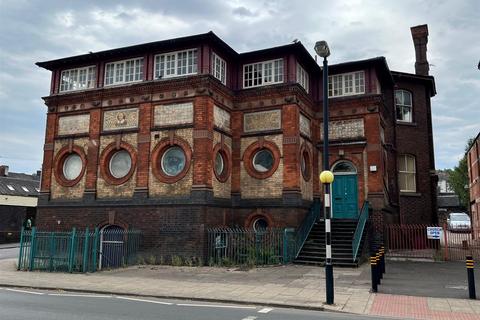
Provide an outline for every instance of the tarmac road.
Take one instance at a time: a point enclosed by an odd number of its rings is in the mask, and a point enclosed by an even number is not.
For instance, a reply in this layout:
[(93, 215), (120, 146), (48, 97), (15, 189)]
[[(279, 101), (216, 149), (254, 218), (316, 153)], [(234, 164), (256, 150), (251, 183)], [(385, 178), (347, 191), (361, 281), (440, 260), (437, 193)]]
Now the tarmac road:
[(271, 308), (245, 305), (225, 304), (217, 304), (198, 302), (149, 298), (75, 293), (71, 292), (44, 291), (29, 289), (0, 288), (0, 319), (5, 320), (18, 320), (27, 319), (44, 320), (67, 319), (71, 320), (82, 319), (95, 320), (99, 319), (106, 320), (125, 320), (129, 319), (142, 320), (177, 320), (184, 319), (207, 320), (288, 320), (292, 319), (299, 320), (327, 319), (336, 320), (348, 320), (352, 319), (365, 320), (382, 319), (378, 317), (371, 317), (351, 314), (291, 309)]
[[(17, 258), (19, 253), (19, 247), (15, 247), (13, 248), (9, 247), (3, 248), (0, 247), (0, 260), (7, 259)], [(12, 244), (12, 246), (14, 245), (16, 244)]]

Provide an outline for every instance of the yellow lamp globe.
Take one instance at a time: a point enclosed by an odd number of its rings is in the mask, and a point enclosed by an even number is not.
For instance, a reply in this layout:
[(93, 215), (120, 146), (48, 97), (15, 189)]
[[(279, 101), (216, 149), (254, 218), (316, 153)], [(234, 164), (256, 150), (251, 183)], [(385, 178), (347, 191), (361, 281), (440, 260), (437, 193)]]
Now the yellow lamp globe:
[(321, 183), (326, 184), (331, 184), (334, 180), (334, 175), (331, 171), (327, 170), (323, 171), (322, 171), (320, 175), (320, 179)]

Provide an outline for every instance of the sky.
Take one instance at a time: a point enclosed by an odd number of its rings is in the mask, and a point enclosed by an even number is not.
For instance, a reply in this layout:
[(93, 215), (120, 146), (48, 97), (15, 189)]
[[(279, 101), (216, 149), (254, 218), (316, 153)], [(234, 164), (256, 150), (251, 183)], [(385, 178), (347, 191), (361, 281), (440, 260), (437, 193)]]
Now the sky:
[(436, 169), (453, 168), (463, 155), (468, 138), (476, 136), (480, 130), (480, 72), (477, 68), (480, 58), (480, 0), (394, 1), (363, 1), (357, 0), (315, 1), (289, 0), (273, 1), (251, 0), (224, 1), (220, 0), (150, 1), (96, 1), (0, 0), (0, 164), (9, 165), (11, 171), (32, 173), (41, 168), (46, 116), (46, 108), (41, 97), (49, 94), (50, 72), (35, 66), (36, 62), (148, 42), (213, 31), (238, 52), (243, 52), (287, 44), (298, 38), (313, 56), (314, 42), (326, 39), (332, 52), (329, 60), (332, 64), (381, 56), (385, 56), (391, 70), (414, 73), (414, 49), (410, 31), (411, 26), (428, 24), (429, 32), (428, 55), (431, 75), (435, 76), (438, 94), (432, 99), (432, 114)]

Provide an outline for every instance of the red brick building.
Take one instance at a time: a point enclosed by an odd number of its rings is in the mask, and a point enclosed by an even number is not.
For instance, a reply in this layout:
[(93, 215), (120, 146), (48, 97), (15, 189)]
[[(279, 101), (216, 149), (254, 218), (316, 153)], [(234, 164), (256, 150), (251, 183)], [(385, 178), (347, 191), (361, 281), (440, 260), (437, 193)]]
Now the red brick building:
[[(188, 254), (197, 254), (202, 250), (205, 228), (209, 226), (297, 227), (316, 198), (321, 199), (321, 186), (318, 179), (322, 156), (322, 74), (320, 68), (301, 42), (239, 54), (214, 34), (210, 33), (144, 44), (37, 63), (41, 67), (52, 71), (50, 96), (43, 97), (48, 108), (41, 191), (37, 222), (40, 228), (102, 227), (112, 225), (142, 229), (145, 234), (146, 245), (175, 244), (170, 247)], [(384, 57), (333, 65), (329, 69), (331, 164), (337, 178), (333, 188), (334, 219), (355, 220), (364, 201), (369, 200), (373, 209), (373, 218), (379, 231), (384, 223), (431, 223), (435, 218), (435, 188), (430, 98), (435, 95), (434, 78), (428, 75), (426, 56), (427, 29), (425, 25), (412, 28), (417, 60), (415, 74), (390, 71)]]
[(472, 222), (472, 226), (475, 232), (474, 236), (479, 239), (480, 235), (480, 132), (474, 140), (467, 151), (466, 156), (468, 169), (469, 187), (470, 209)]

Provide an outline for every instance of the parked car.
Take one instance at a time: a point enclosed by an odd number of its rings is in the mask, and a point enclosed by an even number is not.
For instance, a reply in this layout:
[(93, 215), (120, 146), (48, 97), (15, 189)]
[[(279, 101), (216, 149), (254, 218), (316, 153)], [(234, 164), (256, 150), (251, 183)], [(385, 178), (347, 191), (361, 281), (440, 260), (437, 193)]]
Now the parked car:
[(471, 220), (467, 213), (450, 213), (447, 220), (447, 227), (449, 231), (456, 232), (471, 232)]

